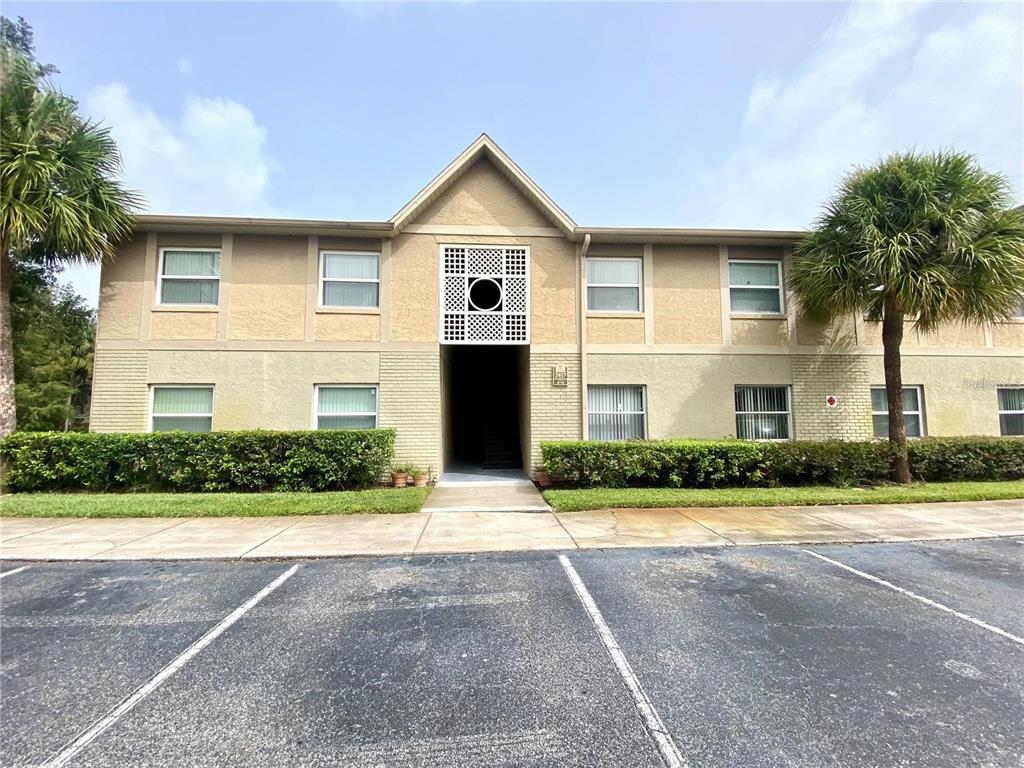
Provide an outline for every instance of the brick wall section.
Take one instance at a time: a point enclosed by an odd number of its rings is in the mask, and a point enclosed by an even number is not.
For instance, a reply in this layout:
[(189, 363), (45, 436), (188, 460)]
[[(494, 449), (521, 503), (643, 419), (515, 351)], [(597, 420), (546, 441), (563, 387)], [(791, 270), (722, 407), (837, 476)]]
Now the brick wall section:
[[(792, 368), (792, 406), (795, 438), (805, 440), (862, 440), (872, 438), (870, 383), (867, 361), (864, 357), (849, 355), (794, 355), (791, 360)], [(839, 400), (838, 406), (833, 408), (826, 407), (826, 397), (834, 394)]]
[(98, 349), (95, 355), (90, 417), (90, 430), (97, 432), (135, 432), (148, 430), (149, 389), (148, 384), (148, 352), (144, 350), (108, 350)]
[(395, 462), (431, 468), (435, 476), (441, 469), (441, 427), (440, 352), (393, 351), (380, 353), (378, 426), (396, 428)]
[[(574, 353), (530, 353), (530, 411), (531, 437), (530, 454), (524, 462), (527, 472), (532, 475), (532, 471), (541, 462), (540, 443), (546, 441), (582, 439), (580, 394), (581, 372), (579, 355)], [(567, 387), (552, 387), (552, 367), (568, 369)]]

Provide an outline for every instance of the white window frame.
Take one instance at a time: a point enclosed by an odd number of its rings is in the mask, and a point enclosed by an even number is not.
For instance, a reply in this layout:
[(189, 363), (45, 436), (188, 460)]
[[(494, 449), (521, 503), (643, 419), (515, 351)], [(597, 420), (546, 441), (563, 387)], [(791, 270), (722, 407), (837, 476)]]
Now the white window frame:
[[(773, 442), (790, 441), (794, 439), (792, 389), (790, 385), (768, 384), (735, 384), (733, 390), (734, 428), (736, 425), (736, 417), (743, 415), (776, 415), (785, 414), (787, 418), (787, 436), (783, 438), (743, 438), (739, 436), (739, 430), (737, 429), (737, 439), (755, 442)], [(781, 388), (785, 390), (787, 411), (739, 411), (735, 409), (735, 394), (737, 388), (749, 388), (772, 389)]]
[[(917, 411), (910, 411), (904, 410), (904, 415), (909, 414), (918, 416), (920, 425), (920, 436), (908, 436), (909, 439), (916, 439), (927, 436), (927, 428), (926, 424), (922, 385), (904, 385), (903, 390), (909, 389), (916, 390), (917, 394)], [(881, 415), (888, 416), (888, 410), (884, 411), (876, 411), (872, 406), (872, 417)], [(887, 390), (883, 384), (870, 387), (870, 390)], [(888, 436), (879, 436), (875, 435), (876, 439), (880, 439)], [(874, 436), (874, 425), (872, 420), (872, 432)]]
[[(647, 409), (648, 403), (646, 389), (646, 384), (587, 384), (587, 419), (588, 439), (594, 439), (590, 434), (590, 415), (642, 415), (642, 435), (638, 438), (628, 438), (646, 440), (648, 436), (648, 420)], [(625, 388), (623, 387), (639, 388), (641, 393), (641, 411), (594, 411), (589, 408), (589, 396), (591, 388)]]
[[(729, 275), (729, 301), (730, 315), (736, 317), (782, 317), (786, 316), (785, 294), (783, 280), (783, 262), (776, 259), (739, 259), (729, 258), (727, 268)], [(749, 312), (733, 309), (732, 300), (732, 289), (751, 289), (769, 291), (774, 288), (778, 291), (780, 310), (776, 312)], [(735, 264), (775, 264), (779, 280), (777, 286), (766, 286), (734, 285), (731, 281), (731, 270), (728, 265)]]
[[(367, 416), (371, 415), (375, 418), (373, 428), (377, 428), (379, 420), (379, 407), (380, 385), (371, 383), (349, 384), (334, 384), (327, 383), (314, 385), (314, 389), (312, 405), (312, 430), (319, 430), (319, 416)], [(319, 413), (319, 390), (324, 389), (340, 389), (342, 388), (375, 389), (375, 402), (376, 408), (374, 412), (335, 412)]]
[[(221, 297), (220, 285), (223, 255), (222, 248), (179, 246), (169, 246), (159, 248), (158, 270), (156, 292), (156, 305), (161, 306), (219, 308)], [(163, 274), (165, 253), (169, 252), (182, 251), (213, 253), (219, 254), (217, 276), (203, 275), (190, 276), (186, 275), (176, 275), (166, 276)], [(204, 280), (209, 281), (216, 280), (218, 284), (218, 298), (216, 303), (191, 303), (163, 302), (162, 287), (164, 280)]]
[[(644, 285), (643, 258), (630, 256), (588, 256), (584, 265), (584, 273), (586, 294), (587, 313), (606, 314), (635, 315), (644, 313)], [(625, 261), (636, 262), (638, 266), (638, 283), (591, 283), (589, 279), (589, 271), (586, 265), (591, 261)], [(599, 288), (636, 288), (638, 297), (638, 310), (617, 310), (595, 309), (590, 306), (589, 291), (590, 287)]]
[[(1020, 387), (1006, 386), (1008, 387), (996, 387), (997, 412), (999, 417), (1006, 415), (1024, 415), (1024, 410), (1004, 410), (999, 407), (999, 390), (1012, 390), (1023, 389)], [(1000, 436), (1013, 437), (1024, 437), (1021, 435), (1005, 435), (1002, 431), (1002, 426), (1000, 422)]]
[[(365, 310), (379, 309), (381, 294), (380, 284), (381, 264), (381, 253), (376, 251), (336, 250), (329, 249), (320, 251), (318, 267), (318, 309), (346, 308), (350, 309)], [(378, 278), (328, 278), (324, 276), (324, 267), (325, 259), (327, 255), (336, 256), (373, 256), (377, 258), (378, 272)], [(376, 283), (378, 287), (376, 304), (372, 306), (363, 305), (325, 304), (325, 286), (327, 282), (356, 283)]]
[[(215, 407), (216, 387), (212, 384), (183, 384), (162, 383), (149, 385), (148, 426), (148, 432), (154, 432), (153, 426), (154, 416), (162, 418), (185, 418), (210, 417), (210, 431), (214, 431), (214, 424), (213, 420)], [(162, 388), (173, 389), (209, 389), (211, 393), (211, 411), (207, 413), (173, 414), (154, 414), (155, 391)]]

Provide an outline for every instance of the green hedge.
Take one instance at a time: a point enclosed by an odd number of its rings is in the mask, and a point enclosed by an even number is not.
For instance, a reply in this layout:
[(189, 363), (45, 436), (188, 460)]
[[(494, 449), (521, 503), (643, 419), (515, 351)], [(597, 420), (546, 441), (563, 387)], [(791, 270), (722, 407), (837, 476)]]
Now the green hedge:
[(312, 491), (365, 488), (374, 484), (387, 470), (392, 460), (395, 434), (391, 429), (272, 432), (274, 431), (122, 433), (16, 433), (0, 441), (0, 457), (6, 466), (4, 485), (8, 491), (183, 491), (200, 492), (229, 491)]
[[(668, 440), (664, 441), (579, 441), (542, 443), (544, 465), (556, 484), (578, 487), (668, 487), (693, 488), (816, 485), (846, 485), (882, 482), (889, 478), (892, 449), (887, 441), (840, 442), (836, 441), (748, 442), (744, 441)], [(917, 479), (929, 481), (1003, 480), (1024, 478), (1024, 440), (1009, 438), (928, 438), (909, 442), (911, 472)]]

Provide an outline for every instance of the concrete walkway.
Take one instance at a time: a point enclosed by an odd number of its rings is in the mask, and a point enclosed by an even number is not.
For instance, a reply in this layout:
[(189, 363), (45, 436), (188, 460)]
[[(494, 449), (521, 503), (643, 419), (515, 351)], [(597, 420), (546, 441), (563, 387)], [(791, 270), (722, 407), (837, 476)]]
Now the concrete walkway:
[(717, 546), (789, 543), (828, 543), (1024, 536), (1024, 500), (987, 502), (754, 508), (709, 508), (612, 510), (566, 513), (466, 512), (422, 512), (414, 514), (245, 518), (145, 518), (123, 519), (0, 518), (0, 558), (12, 560), (242, 558), (322, 557), (357, 555), (397, 555), (632, 547)]
[(503, 512), (507, 513), (524, 512), (551, 512), (551, 509), (535, 486), (521, 470), (474, 470), (467, 471), (448, 471), (443, 474), (420, 511), (425, 513), (446, 512)]

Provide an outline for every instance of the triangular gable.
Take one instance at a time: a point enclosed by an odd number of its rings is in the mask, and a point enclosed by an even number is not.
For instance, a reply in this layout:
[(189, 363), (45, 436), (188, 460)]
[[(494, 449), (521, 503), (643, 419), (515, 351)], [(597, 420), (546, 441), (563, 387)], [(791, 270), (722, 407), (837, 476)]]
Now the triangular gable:
[(531, 179), (509, 157), (486, 133), (482, 135), (390, 219), (396, 234), (400, 232), (433, 202), (456, 182), (479, 159), (486, 158), (510, 180), (552, 223), (568, 237), (572, 236), (576, 226), (575, 222)]

